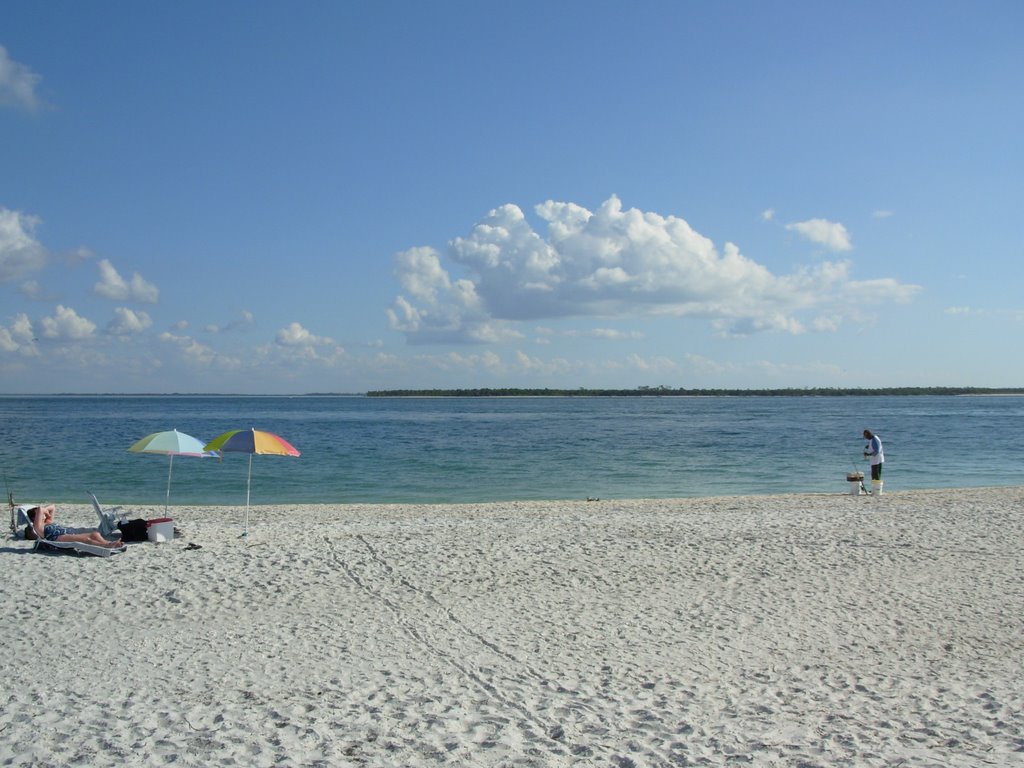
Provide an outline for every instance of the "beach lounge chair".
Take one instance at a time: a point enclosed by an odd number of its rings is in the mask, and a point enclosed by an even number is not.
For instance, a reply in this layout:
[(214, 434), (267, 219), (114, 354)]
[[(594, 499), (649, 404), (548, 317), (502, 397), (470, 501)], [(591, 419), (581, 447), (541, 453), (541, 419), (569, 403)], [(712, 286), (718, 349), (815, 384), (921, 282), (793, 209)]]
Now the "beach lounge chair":
[(130, 520), (124, 515), (120, 513), (120, 507), (104, 510), (92, 492), (87, 492), (100, 522), (98, 527), (102, 535), (107, 538), (112, 538), (119, 534), (124, 542), (135, 542), (147, 540), (154, 542), (161, 542), (166, 541), (179, 535), (171, 518), (161, 518), (145, 520), (138, 518)]
[(104, 510), (99, 503), (97, 497), (92, 492), (86, 491), (90, 498), (94, 509), (99, 519), (99, 530), (104, 537), (111, 537), (114, 532), (118, 530), (118, 523), (123, 521), (123, 517), (114, 513), (120, 508), (112, 510)]
[(31, 504), (19, 504), (16, 508), (19, 529), (23, 524), (31, 527), (37, 538), (35, 540), (33, 550), (38, 552), (55, 551), (61, 551), (105, 557), (125, 551), (125, 546), (109, 548), (81, 542), (59, 541), (49, 541), (44, 539), (41, 532), (35, 529), (34, 522), (29, 515), (29, 511), (39, 505)]

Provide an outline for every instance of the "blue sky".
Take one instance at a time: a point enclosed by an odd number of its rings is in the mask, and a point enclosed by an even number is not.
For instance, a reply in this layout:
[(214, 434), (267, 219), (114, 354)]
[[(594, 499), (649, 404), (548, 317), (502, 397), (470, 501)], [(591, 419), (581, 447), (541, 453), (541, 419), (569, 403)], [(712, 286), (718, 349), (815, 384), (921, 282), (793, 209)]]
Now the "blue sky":
[(0, 6), (0, 392), (182, 392), (293, 393), (427, 387), (585, 387), (1024, 386), (1024, 237), (1021, 226), (1024, 195), (1024, 4), (1017, 2), (574, 2), (42, 3), (13, 0)]

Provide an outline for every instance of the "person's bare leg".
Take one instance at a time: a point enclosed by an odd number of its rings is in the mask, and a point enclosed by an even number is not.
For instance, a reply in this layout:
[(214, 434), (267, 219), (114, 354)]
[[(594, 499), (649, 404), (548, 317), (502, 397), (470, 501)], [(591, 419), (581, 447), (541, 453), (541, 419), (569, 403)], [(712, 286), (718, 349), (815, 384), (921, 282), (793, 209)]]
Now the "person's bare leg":
[(120, 540), (112, 541), (105, 540), (98, 532), (94, 531), (89, 533), (65, 534), (57, 537), (57, 541), (72, 542), (77, 542), (110, 548), (117, 548), (123, 545)]

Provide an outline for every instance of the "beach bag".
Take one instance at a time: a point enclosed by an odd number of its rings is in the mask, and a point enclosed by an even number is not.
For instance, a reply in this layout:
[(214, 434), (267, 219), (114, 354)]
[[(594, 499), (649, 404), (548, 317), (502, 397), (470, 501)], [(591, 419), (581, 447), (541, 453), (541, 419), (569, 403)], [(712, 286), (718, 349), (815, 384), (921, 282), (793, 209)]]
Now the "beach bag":
[(129, 542), (137, 542), (146, 541), (148, 537), (147, 528), (147, 521), (143, 519), (136, 519), (118, 523), (117, 527), (121, 534), (122, 541)]

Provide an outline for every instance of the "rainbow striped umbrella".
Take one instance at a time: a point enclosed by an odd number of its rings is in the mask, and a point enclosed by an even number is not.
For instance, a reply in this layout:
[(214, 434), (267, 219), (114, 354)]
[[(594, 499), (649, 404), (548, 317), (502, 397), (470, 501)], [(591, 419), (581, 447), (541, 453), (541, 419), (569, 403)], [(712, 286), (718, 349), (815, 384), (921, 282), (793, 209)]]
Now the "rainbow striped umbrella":
[(242, 536), (247, 536), (250, 499), (252, 456), (256, 454), (299, 456), (300, 452), (284, 439), (272, 433), (251, 428), (247, 430), (233, 430), (223, 433), (205, 445), (204, 450), (217, 452), (221, 454), (229, 452), (249, 453), (249, 466), (247, 480), (247, 494), (245, 520), (245, 526)]

